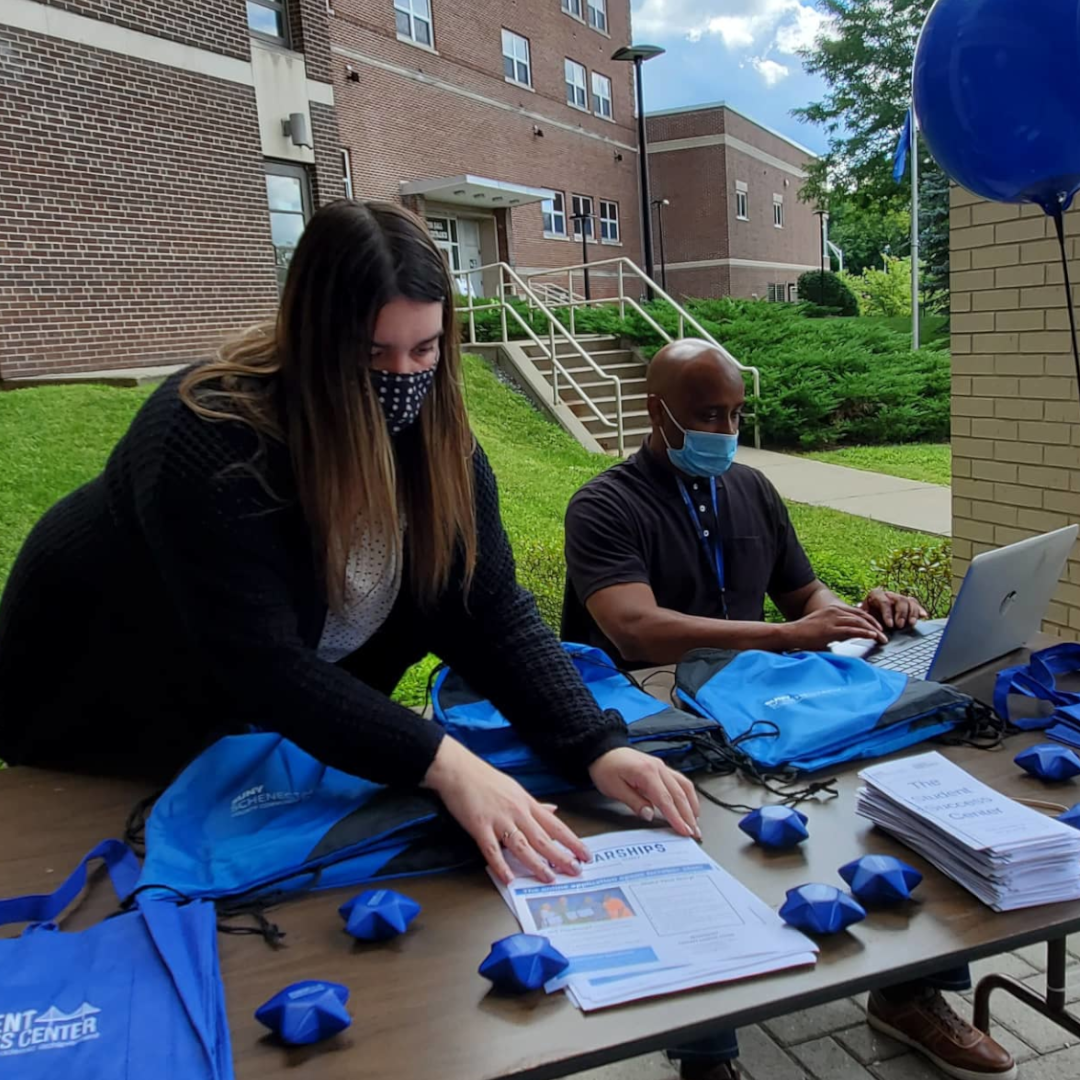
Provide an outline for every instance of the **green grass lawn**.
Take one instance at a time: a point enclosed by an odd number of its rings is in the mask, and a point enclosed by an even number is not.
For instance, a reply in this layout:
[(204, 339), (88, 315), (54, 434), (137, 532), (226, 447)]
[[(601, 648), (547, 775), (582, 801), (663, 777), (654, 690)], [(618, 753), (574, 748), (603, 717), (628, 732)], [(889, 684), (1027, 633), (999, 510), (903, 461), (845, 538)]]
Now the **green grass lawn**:
[(951, 449), (949, 443), (913, 443), (909, 444), (842, 447), (834, 450), (807, 452), (804, 456), (840, 465), (902, 477), (922, 482), (948, 486), (951, 482)]
[[(609, 458), (589, 453), (502, 384), (480, 359), (466, 358), (467, 399), (473, 426), (492, 462), (500, 483), (503, 517), (517, 554), (522, 581), (536, 593), (543, 615), (557, 625), (562, 589), (562, 522), (566, 503), (579, 486), (611, 463)], [(0, 463), (0, 588), (6, 579), (20, 544), (40, 515), (59, 498), (97, 473), (149, 390), (76, 386), (27, 389), (0, 393), (0, 444), (5, 448)], [(935, 540), (827, 509), (793, 504), (790, 511), (805, 546), (821, 577), (834, 589), (854, 600), (874, 584), (870, 564), (896, 549)], [(397, 695), (409, 704), (422, 701), (430, 663), (408, 674)]]

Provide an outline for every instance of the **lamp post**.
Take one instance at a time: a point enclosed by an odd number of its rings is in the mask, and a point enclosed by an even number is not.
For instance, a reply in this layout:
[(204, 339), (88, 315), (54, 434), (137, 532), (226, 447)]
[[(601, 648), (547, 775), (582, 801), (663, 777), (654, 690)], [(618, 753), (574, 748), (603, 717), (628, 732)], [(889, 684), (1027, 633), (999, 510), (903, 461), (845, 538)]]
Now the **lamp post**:
[(828, 217), (828, 213), (823, 207), (814, 211), (815, 215), (819, 217), (820, 233), (819, 237), (820, 255), (819, 300), (820, 306), (825, 307), (825, 287), (826, 231)]
[[(643, 62), (663, 54), (666, 50), (654, 45), (641, 44), (624, 46), (612, 53), (612, 60), (634, 63), (637, 101), (639, 166), (640, 172), (640, 205), (642, 224), (642, 242), (646, 273), (651, 281), (654, 274), (652, 239), (651, 204), (649, 181), (647, 139), (643, 92), (642, 67)], [(653, 300), (653, 291), (650, 286), (647, 290), (648, 299)]]
[(657, 208), (661, 277), (661, 284), (664, 291), (667, 292), (665, 247), (664, 242), (664, 232), (663, 207), (670, 205), (669, 199), (665, 198), (652, 199), (652, 205)]
[[(576, 224), (580, 230), (582, 246), (584, 297), (586, 301), (591, 300), (591, 294), (589, 272), (587, 268), (588, 260), (588, 252), (587, 243), (588, 239), (587, 226), (591, 228), (592, 215), (584, 212), (579, 212), (572, 215), (570, 220)], [(572, 295), (570, 299), (572, 303)]]

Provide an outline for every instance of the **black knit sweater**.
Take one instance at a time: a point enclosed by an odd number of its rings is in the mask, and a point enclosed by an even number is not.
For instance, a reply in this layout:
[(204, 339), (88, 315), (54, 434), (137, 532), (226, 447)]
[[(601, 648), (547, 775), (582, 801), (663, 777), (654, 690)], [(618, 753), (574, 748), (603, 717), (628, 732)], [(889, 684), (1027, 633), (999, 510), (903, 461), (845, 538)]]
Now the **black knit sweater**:
[[(240, 422), (210, 422), (198, 417), (179, 400), (177, 375), (153, 393), (116, 447), (102, 475), (49, 510), (24, 545), (0, 605), (0, 757), (11, 762), (77, 764), (123, 757), (136, 772), (169, 771), (216, 734), (249, 723), (280, 732), (326, 763), (375, 781), (413, 785), (423, 778), (441, 741), (443, 729), (386, 697), (406, 665), (430, 650), (448, 663), (511, 720), (524, 739), (563, 773), (579, 777), (600, 754), (626, 743), (625, 726), (615, 713), (602, 714), (515, 576), (513, 557), (500, 518), (495, 478), (481, 449), (474, 456), (479, 555), (471, 590), (464, 596), (459, 571), (433, 610), (421, 610), (408, 593), (408, 533), (401, 595), (385, 627), (356, 654), (337, 665), (320, 660), (316, 651), (328, 609), (308, 529), (297, 502), (287, 450), (270, 442), (257, 477), (247, 467), (258, 446), (252, 430)], [(409, 468), (409, 435), (396, 446), (402, 468)]]

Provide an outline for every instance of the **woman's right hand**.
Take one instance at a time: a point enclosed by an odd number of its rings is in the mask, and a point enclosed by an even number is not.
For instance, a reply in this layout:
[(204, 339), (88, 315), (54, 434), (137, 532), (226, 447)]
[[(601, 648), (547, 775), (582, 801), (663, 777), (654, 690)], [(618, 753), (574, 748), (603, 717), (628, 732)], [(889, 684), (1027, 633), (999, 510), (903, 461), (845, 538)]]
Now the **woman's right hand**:
[(547, 805), (539, 803), (514, 780), (492, 767), (447, 735), (443, 739), (422, 784), (437, 793), (450, 813), (475, 841), (488, 865), (500, 880), (509, 885), (513, 875), (504, 857), (503, 849), (510, 851), (539, 881), (554, 881), (553, 869), (572, 876), (580, 873), (580, 863), (591, 859), (588, 849), (569, 827), (562, 823)]

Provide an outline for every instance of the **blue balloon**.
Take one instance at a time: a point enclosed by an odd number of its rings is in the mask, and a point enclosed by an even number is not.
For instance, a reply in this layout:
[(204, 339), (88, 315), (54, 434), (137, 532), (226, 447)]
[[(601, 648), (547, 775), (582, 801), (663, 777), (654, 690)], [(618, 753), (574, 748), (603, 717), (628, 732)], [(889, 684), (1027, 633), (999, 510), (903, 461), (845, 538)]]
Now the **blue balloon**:
[(1049, 214), (1067, 209), (1080, 185), (1080, 8), (1079, 0), (937, 0), (926, 20), (916, 50), (913, 75), (913, 97), (918, 126), (935, 160), (953, 180), (975, 193), (998, 202), (1035, 202)]

